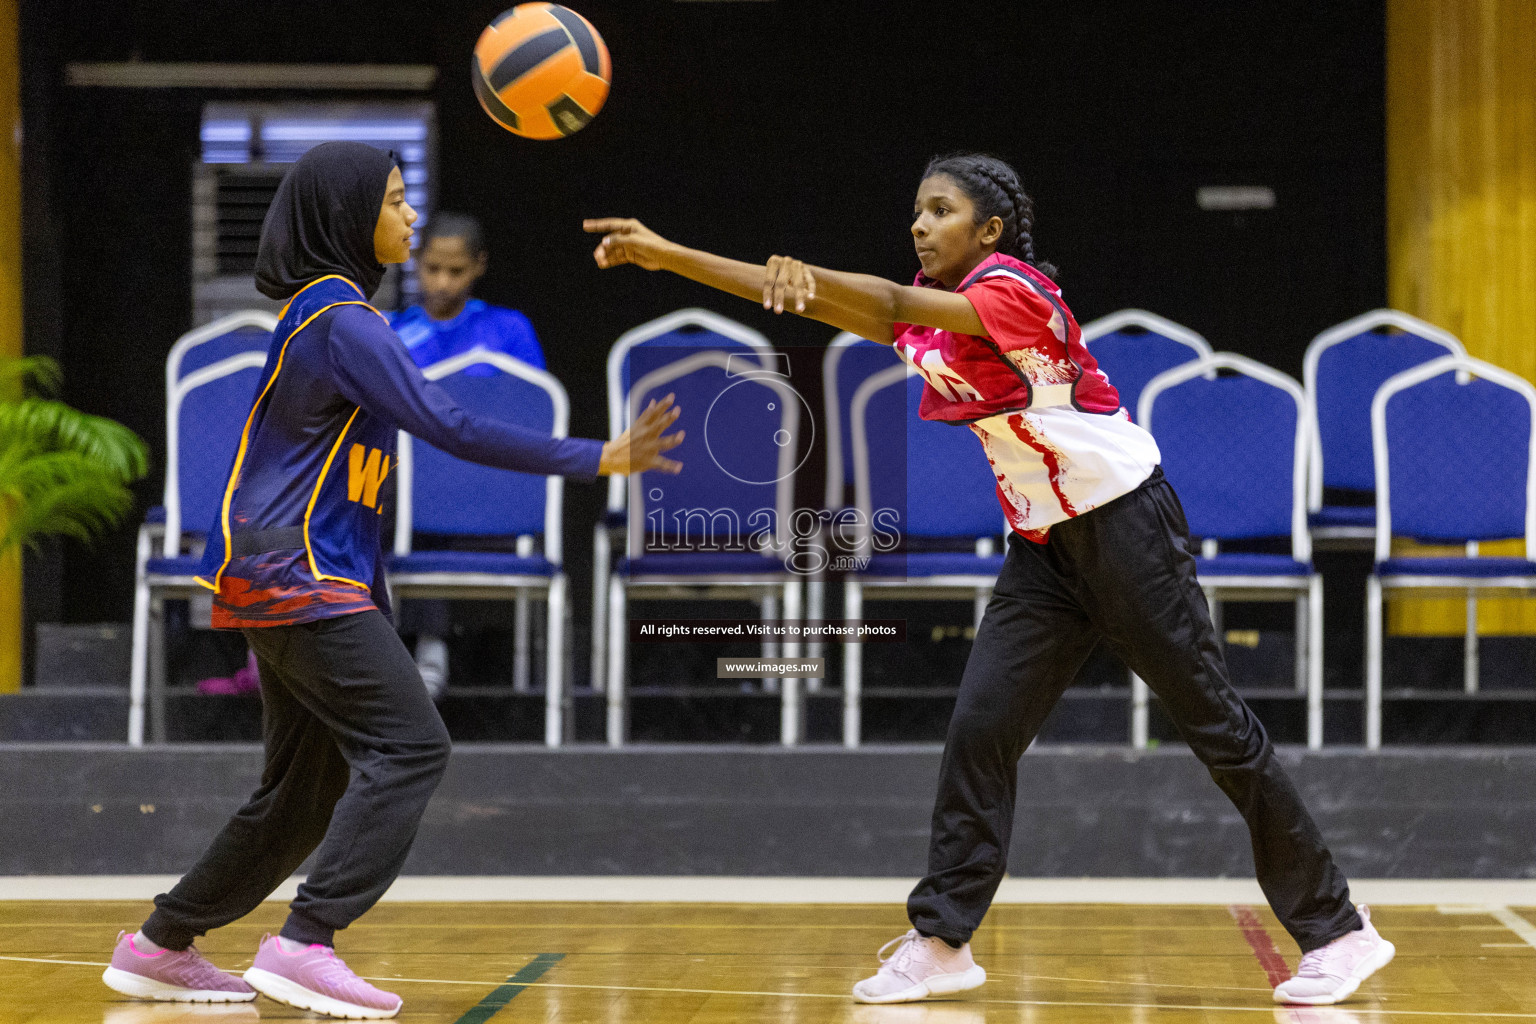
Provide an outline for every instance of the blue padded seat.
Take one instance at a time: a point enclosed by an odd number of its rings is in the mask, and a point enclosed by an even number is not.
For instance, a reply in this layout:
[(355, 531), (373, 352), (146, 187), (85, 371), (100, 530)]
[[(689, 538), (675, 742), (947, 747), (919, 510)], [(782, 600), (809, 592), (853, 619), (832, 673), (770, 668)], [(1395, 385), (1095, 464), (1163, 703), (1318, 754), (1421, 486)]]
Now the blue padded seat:
[(1307, 577), (1314, 571), (1310, 565), (1295, 560), (1288, 555), (1256, 553), (1233, 552), (1219, 554), (1212, 558), (1196, 557), (1197, 573), (1200, 577), (1239, 576), (1290, 576)]
[(861, 574), (865, 576), (882, 577), (986, 576), (996, 577), (1000, 573), (1004, 560), (1003, 553), (985, 556), (962, 552), (921, 552), (905, 554), (894, 553), (872, 556), (868, 565)]
[(182, 556), (178, 557), (153, 557), (147, 560), (145, 567), (146, 573), (153, 576), (192, 576), (197, 574), (202, 561), (201, 556)]
[(1317, 511), (1309, 514), (1308, 519), (1310, 527), (1340, 527), (1344, 526), (1365, 527), (1374, 527), (1376, 519), (1376, 510), (1374, 506), (1325, 506)]
[(686, 551), (674, 553), (657, 553), (618, 559), (614, 572), (622, 576), (741, 575), (760, 575), (783, 576), (785, 571), (781, 560), (750, 552), (709, 552)]
[(525, 575), (551, 577), (560, 568), (541, 555), (523, 557), (512, 553), (447, 550), (439, 551), (427, 550), (392, 556), (388, 559), (388, 571), (393, 574), (436, 573), (491, 573), (499, 575)]
[(1441, 576), (1466, 578), (1527, 577), (1536, 576), (1536, 562), (1514, 557), (1487, 557), (1469, 558), (1447, 557), (1417, 557), (1413, 558), (1392, 558), (1377, 563), (1375, 571), (1378, 576)]

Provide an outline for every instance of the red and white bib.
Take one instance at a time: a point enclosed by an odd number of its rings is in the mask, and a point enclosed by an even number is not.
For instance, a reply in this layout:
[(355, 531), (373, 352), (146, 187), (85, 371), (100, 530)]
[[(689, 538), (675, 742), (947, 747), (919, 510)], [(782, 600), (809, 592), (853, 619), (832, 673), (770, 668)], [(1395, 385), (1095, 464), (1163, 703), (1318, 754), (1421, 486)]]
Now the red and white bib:
[[(985, 336), (964, 335), (922, 326), (894, 324), (895, 350), (926, 379), (919, 413), (925, 419), (969, 425), (980, 439), (996, 477), (999, 502), (1012, 529), (1032, 540), (1043, 542), (1050, 526), (1109, 502), (1141, 485), (1161, 459), (1152, 435), (1130, 421), (1115, 390), (1081, 341), (1081, 331), (1055, 284), (1028, 264), (1001, 253), (984, 260), (957, 289), (971, 302), (987, 332)], [(915, 284), (934, 287), (935, 282), (919, 274)]]

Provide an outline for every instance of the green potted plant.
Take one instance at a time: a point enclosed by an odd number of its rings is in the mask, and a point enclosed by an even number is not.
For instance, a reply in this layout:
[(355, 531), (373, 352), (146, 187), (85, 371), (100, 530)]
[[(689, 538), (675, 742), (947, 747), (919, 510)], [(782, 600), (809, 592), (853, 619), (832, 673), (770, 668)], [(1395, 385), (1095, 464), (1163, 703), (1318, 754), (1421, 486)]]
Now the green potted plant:
[(110, 419), (86, 414), (48, 396), (56, 393), (60, 379), (58, 364), (44, 356), (0, 359), (0, 557), (10, 557), (46, 536), (66, 536), (87, 542), (117, 523), (134, 503), (128, 485), (146, 475), (148, 453), (142, 440), (125, 426)]
[(33, 547), (45, 536), (64, 536), (88, 542), (118, 522), (134, 503), (128, 486), (147, 471), (147, 451), (142, 441), (131, 430), (112, 420), (84, 413), (52, 398), (61, 379), (57, 363), (45, 357), (0, 357), (0, 692), (13, 691), (20, 685), (21, 663), (20, 553), (24, 548)]

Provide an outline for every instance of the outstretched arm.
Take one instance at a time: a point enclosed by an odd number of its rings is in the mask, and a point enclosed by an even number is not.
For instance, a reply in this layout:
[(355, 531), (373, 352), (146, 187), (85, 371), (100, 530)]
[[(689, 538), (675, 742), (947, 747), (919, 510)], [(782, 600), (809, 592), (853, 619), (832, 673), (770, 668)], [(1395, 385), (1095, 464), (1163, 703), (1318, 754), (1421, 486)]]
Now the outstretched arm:
[(442, 387), (425, 379), (394, 332), (372, 311), (360, 306), (344, 306), (333, 315), (328, 341), (332, 373), (340, 393), (351, 402), (390, 419), (410, 433), (451, 455), (485, 465), (531, 473), (587, 478), (597, 475), (619, 475), (655, 470), (677, 474), (682, 464), (663, 455), (683, 441), (683, 432), (665, 433), (680, 414), (671, 395), (648, 406), (623, 435), (607, 442), (577, 438), (556, 438), (497, 418), (475, 415), (461, 408)]
[(776, 256), (765, 266), (732, 260), (668, 241), (633, 219), (610, 218), (584, 221), (586, 232), (604, 235), (593, 255), (599, 267), (604, 269), (629, 263), (650, 270), (667, 270), (730, 294), (763, 302), (765, 308), (781, 313), (787, 310), (887, 345), (893, 341), (893, 324), (906, 323), (977, 335), (986, 334), (973, 306), (963, 296), (943, 290), (903, 286), (875, 276), (826, 270)]

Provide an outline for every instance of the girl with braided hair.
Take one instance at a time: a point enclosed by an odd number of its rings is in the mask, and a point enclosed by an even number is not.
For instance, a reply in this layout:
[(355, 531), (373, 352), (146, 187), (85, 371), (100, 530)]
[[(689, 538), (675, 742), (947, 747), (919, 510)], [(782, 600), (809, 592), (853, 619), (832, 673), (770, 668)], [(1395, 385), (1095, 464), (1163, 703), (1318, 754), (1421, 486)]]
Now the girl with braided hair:
[(1248, 824), (1258, 880), (1275, 913), (1304, 952), (1297, 975), (1275, 989), (1276, 1002), (1338, 1003), (1393, 957), (1394, 949), (1350, 901), (1347, 885), (1260, 723), (1231, 685), (1196, 572), (1184, 511), (1161, 472), (1156, 441), (1132, 421), (1088, 350), (1048, 266), (1034, 256), (1032, 204), (1013, 169), (993, 156), (958, 154), (932, 159), (918, 187), (910, 233), (921, 269), (910, 287), (871, 276), (836, 272), (777, 255), (759, 266), (684, 248), (627, 219), (588, 220), (585, 229), (603, 236), (593, 256), (603, 269), (628, 263), (650, 270), (665, 269), (780, 312), (788, 310), (894, 347), (925, 379), (921, 416), (970, 427), (993, 465), (999, 501), (1011, 529), (1006, 557), (967, 662), (946, 740), (931, 831), (928, 871), (907, 900), (912, 929), (892, 942), (877, 974), (854, 985), (853, 998), (866, 1003), (907, 1002), (978, 987), (987, 977), (968, 946), (1006, 872), (1020, 758), (1096, 643), (1102, 640), (1153, 688), (1183, 737)]

